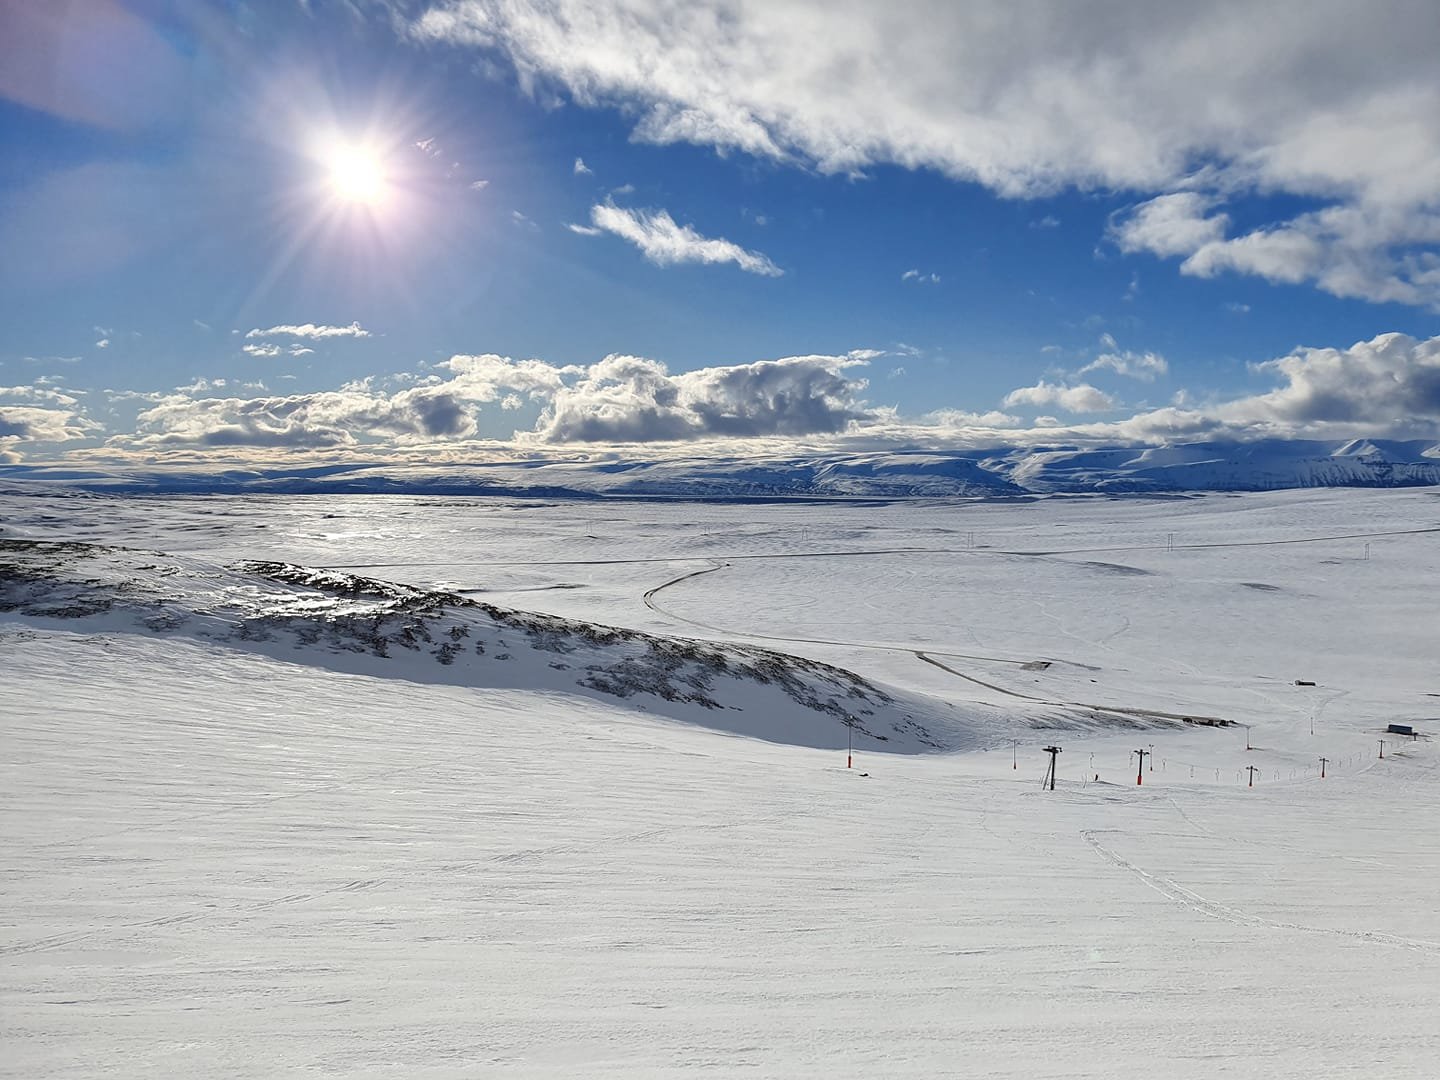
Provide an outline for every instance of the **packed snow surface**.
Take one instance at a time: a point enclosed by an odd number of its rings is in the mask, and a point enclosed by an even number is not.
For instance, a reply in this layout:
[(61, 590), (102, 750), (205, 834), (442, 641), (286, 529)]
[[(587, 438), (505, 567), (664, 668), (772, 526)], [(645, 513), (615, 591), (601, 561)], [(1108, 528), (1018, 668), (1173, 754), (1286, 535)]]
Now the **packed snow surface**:
[[(0, 1077), (319, 1076), (1233, 1077), (1434, 1078), (1440, 1052), (1440, 790), (1433, 736), (1440, 728), (1440, 495), (1418, 488), (1150, 498), (750, 506), (349, 495), (131, 498), (63, 492), (0, 497), (0, 852)], [(1047, 744), (1060, 746), (1057, 790), (1041, 790)]]

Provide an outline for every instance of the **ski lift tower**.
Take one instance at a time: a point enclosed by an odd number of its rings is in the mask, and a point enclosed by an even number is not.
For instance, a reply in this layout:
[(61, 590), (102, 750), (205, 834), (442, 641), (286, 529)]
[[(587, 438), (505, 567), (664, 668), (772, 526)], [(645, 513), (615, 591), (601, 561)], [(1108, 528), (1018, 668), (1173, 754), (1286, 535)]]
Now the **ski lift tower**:
[[(1060, 747), (1051, 745), (1044, 748), (1044, 751), (1050, 755), (1050, 761), (1045, 779), (1048, 784), (1049, 790), (1054, 791), (1056, 778), (1057, 766), (1057, 754), (1063, 751)], [(1045, 787), (1044, 782), (1041, 787)]]

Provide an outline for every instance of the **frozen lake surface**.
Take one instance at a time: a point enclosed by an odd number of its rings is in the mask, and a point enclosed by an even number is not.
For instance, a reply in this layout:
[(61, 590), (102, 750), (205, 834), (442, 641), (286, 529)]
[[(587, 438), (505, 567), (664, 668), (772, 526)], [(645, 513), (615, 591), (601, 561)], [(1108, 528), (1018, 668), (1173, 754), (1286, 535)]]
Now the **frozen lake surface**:
[[(1440, 732), (1440, 494), (1412, 489), (958, 503), (715, 505), (358, 496), (0, 497), (0, 540), (69, 541), (161, 553), (106, 563), (153, 579), (190, 621), (140, 624), (120, 609), (57, 618), (33, 599), (0, 616), (1, 702), (0, 1028), (3, 1076), (574, 1076), (1435, 1077), (1440, 1051), (1440, 778), (1433, 739), (1380, 738), (1390, 722)], [(517, 650), (508, 668), (432, 663), (423, 650), (379, 656), (251, 635), (235, 598), (270, 588), (225, 569), (251, 559), (320, 567), (585, 624), (791, 654), (851, 671), (928, 721), (946, 753), (919, 739), (862, 740), (847, 771), (845, 721), (736, 679), (712, 684), (721, 709), (582, 690), (567, 671)], [(1041, 790), (1048, 744), (1061, 745), (1057, 791)], [(67, 588), (99, 580), (88, 555), (65, 571)]]

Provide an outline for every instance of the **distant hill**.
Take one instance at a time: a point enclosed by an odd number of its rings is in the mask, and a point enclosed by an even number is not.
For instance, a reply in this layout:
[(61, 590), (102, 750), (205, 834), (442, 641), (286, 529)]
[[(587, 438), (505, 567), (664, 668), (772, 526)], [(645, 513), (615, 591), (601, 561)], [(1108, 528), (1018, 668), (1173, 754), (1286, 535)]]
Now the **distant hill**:
[(0, 487), (32, 491), (52, 486), (91, 491), (169, 493), (387, 493), (517, 496), (535, 498), (657, 498), (696, 499), (1009, 497), (1057, 493), (1131, 494), (1334, 487), (1380, 488), (1440, 485), (1440, 442), (1371, 439), (1334, 441), (1272, 439), (1246, 442), (1202, 442), (1157, 446), (1099, 448), (1070, 445), (949, 450), (900, 450), (745, 456), (700, 451), (622, 461), (557, 456), (438, 465), (364, 462), (313, 467), (210, 470), (150, 467), (104, 469), (38, 465), (0, 465)]

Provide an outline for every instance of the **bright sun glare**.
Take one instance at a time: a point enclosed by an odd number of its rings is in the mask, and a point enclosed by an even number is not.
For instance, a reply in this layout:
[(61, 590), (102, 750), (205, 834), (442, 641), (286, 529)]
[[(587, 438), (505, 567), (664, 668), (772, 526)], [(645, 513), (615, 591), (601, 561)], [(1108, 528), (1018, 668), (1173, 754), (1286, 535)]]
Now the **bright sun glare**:
[(373, 206), (383, 200), (388, 186), (384, 170), (376, 156), (358, 147), (341, 145), (331, 150), (326, 161), (330, 188), (338, 198), (346, 202)]

